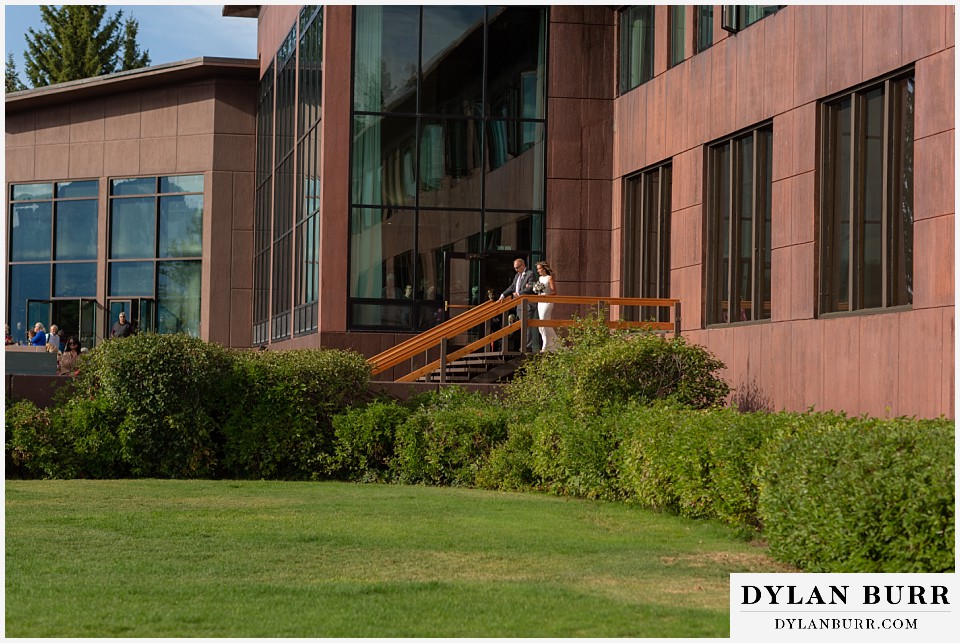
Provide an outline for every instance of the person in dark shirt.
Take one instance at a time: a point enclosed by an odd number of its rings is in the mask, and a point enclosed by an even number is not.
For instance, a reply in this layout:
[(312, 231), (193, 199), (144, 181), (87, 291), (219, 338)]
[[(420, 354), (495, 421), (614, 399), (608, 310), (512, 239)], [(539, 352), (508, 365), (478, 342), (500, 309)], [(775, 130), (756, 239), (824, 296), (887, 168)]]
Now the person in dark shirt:
[(113, 326), (111, 330), (111, 337), (116, 338), (122, 338), (132, 335), (132, 326), (126, 319), (125, 312), (121, 311), (118, 316), (118, 321)]

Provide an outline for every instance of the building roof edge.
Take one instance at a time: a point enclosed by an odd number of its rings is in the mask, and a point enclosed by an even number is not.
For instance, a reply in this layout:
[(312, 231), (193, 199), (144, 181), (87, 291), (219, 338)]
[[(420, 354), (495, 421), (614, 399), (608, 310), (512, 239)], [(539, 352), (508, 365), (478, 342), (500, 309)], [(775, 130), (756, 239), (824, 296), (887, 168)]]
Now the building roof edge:
[(246, 59), (211, 57), (197, 57), (189, 59), (147, 67), (25, 90), (5, 94), (6, 111), (10, 113), (61, 102), (131, 90), (183, 80), (214, 76), (251, 76), (254, 80), (259, 77), (259, 61), (255, 59)]

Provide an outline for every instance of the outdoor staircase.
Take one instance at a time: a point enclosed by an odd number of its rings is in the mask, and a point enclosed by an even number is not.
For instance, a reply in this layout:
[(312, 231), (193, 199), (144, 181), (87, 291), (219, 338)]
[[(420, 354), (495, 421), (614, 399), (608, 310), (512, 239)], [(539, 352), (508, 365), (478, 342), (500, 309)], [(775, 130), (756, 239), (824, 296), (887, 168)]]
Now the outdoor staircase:
[[(680, 335), (680, 301), (675, 299), (570, 296), (556, 295), (544, 296), (524, 295), (518, 298), (499, 301), (488, 301), (396, 345), (368, 359), (372, 375), (379, 376), (394, 368), (402, 373), (395, 382), (480, 383), (492, 384), (510, 379), (528, 356), (521, 341), (520, 353), (493, 349), (502, 345), (513, 332), (526, 339), (529, 329), (543, 327), (564, 328), (576, 323), (574, 318), (541, 320), (527, 318), (527, 303), (548, 300), (555, 304), (576, 306), (580, 309), (587, 308), (605, 316), (607, 328), (631, 328), (673, 332), (676, 337)], [(666, 308), (672, 310), (671, 321), (639, 321), (609, 320), (611, 310), (618, 314), (631, 307), (650, 308)], [(515, 309), (520, 311), (520, 319), (509, 325), (504, 317)], [(494, 330), (490, 320), (501, 318), (501, 328)], [(421, 357), (422, 365), (414, 364)], [(431, 354), (439, 357), (432, 361)]]

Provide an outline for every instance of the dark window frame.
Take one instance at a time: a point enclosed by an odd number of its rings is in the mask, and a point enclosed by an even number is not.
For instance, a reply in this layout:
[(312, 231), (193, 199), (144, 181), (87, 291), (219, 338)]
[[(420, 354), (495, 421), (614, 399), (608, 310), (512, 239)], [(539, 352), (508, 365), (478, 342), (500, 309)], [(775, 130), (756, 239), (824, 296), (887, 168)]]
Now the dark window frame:
[[(819, 245), (818, 316), (838, 316), (868, 312), (885, 312), (892, 309), (910, 309), (913, 301), (913, 151), (915, 112), (915, 70), (910, 66), (823, 100), (819, 105), (820, 131), (819, 171), (820, 189), (818, 240)], [(882, 102), (881, 191), (878, 221), (867, 221), (867, 135), (866, 128), (867, 94), (883, 89)], [(866, 283), (866, 225), (880, 225), (880, 254), (879, 304), (868, 301), (868, 287)], [(838, 177), (836, 126), (834, 116), (842, 112), (842, 105), (849, 101), (850, 114), (847, 177)], [(840, 236), (841, 216), (848, 222), (846, 272), (840, 269), (843, 263)], [(837, 202), (838, 182), (846, 178), (846, 206)], [(898, 90), (905, 87), (908, 100)], [(901, 216), (895, 216), (898, 206)]]
[[(623, 215), (621, 289), (624, 297), (657, 298), (670, 298), (670, 255), (672, 203), (672, 161), (669, 160), (625, 177), (623, 181)], [(668, 321), (670, 310), (627, 307), (623, 315), (624, 319), (635, 321), (647, 320), (654, 316), (660, 321)]]
[[(771, 237), (772, 217), (772, 151), (773, 129), (770, 120), (709, 145), (706, 151), (705, 211), (706, 277), (706, 291), (704, 318), (706, 326), (737, 324), (767, 320), (772, 317), (771, 269), (772, 259)], [(743, 155), (744, 143), (750, 140), (750, 195), (744, 195)], [(749, 207), (751, 229), (749, 239), (751, 246), (748, 259), (742, 252), (744, 207)], [(729, 310), (737, 310), (736, 319), (730, 319)], [(745, 289), (749, 298), (742, 296)]]
[(667, 65), (668, 69), (672, 68), (683, 62), (686, 58), (686, 5), (669, 5), (668, 10), (668, 50)]
[[(713, 46), (713, 5), (694, 5), (694, 54), (698, 54), (708, 49)], [(704, 22), (703, 18), (706, 14), (707, 19), (706, 24), (709, 24), (709, 30), (702, 29)], [(705, 35), (709, 35), (709, 41), (705, 41)]]
[[(618, 93), (623, 95), (652, 80), (655, 76), (656, 26), (656, 5), (639, 5), (624, 8), (618, 12), (618, 25), (619, 43), (618, 62), (619, 66), (618, 81)], [(637, 79), (632, 81), (630, 76), (633, 66), (626, 64), (628, 56), (632, 58), (633, 48), (628, 48), (630, 41), (627, 35), (629, 13), (642, 10), (648, 11), (649, 27), (643, 27), (650, 37), (650, 45), (637, 55), (641, 57)]]

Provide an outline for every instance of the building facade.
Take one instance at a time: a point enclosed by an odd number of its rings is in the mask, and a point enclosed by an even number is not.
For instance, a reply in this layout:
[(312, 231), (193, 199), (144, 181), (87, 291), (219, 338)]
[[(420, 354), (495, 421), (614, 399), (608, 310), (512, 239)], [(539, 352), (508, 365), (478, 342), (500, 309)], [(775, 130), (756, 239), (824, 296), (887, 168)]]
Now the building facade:
[[(150, 115), (123, 143), (140, 146), (136, 169), (109, 153), (97, 172), (39, 159), (47, 131), (39, 117), (15, 112), (34, 96), (7, 98), (8, 231), (29, 205), (90, 213), (87, 181), (98, 177), (97, 303), (108, 317), (113, 300), (147, 287), (114, 288), (114, 284), (153, 284), (154, 309), (184, 311), (200, 270), (199, 312), (168, 313), (160, 330), (195, 329), (205, 338), (237, 346), (350, 348), (370, 356), (443, 319), (451, 302), (474, 304), (508, 285), (514, 256), (551, 261), (562, 293), (574, 295), (675, 297), (682, 301), (682, 334), (721, 357), (731, 386), (769, 408), (803, 410), (811, 407), (880, 415), (954, 416), (954, 6), (284, 6), (225, 6), (225, 15), (258, 19), (258, 59), (253, 76), (224, 103), (242, 103), (244, 132), (217, 132), (215, 117), (204, 162), (152, 163)], [(60, 262), (77, 263), (72, 284), (89, 284), (91, 252), (42, 259), (10, 244), (8, 319), (17, 322), (36, 298), (23, 274), (51, 270), (49, 298), (57, 299)], [(130, 210), (146, 221), (148, 200), (155, 204), (153, 244), (112, 232), (110, 213)], [(64, 145), (83, 158), (72, 115), (65, 93), (44, 108), (68, 114)], [(202, 235), (191, 231), (199, 196), (203, 198)], [(164, 229), (164, 200), (179, 213)], [(231, 206), (215, 210), (219, 195), (229, 195)], [(112, 114), (111, 100), (93, 113)]]
[(38, 321), (79, 337), (84, 347), (93, 347), (105, 338), (121, 310), (143, 331), (185, 332), (230, 346), (250, 346), (251, 263), (257, 62), (205, 58), (15, 93), (6, 95), (6, 166), (8, 223), (6, 233), (6, 321), (15, 340), (24, 342), (26, 330)]

